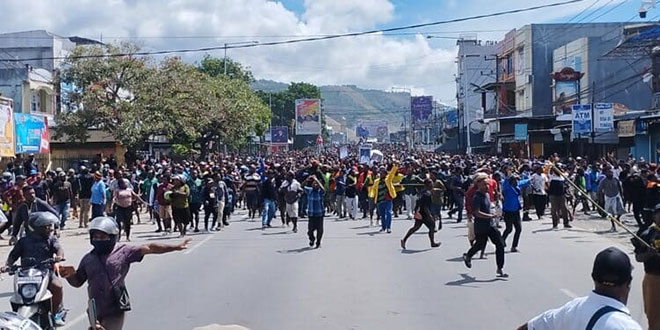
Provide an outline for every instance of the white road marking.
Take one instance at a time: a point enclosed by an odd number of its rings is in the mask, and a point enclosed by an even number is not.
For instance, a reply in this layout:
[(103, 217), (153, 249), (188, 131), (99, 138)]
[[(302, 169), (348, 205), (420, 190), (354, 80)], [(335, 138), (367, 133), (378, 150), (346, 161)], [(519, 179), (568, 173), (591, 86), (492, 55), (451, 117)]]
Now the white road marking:
[(87, 315), (88, 314), (84, 313), (82, 314), (81, 314), (74, 319), (73, 320), (67, 321), (66, 325), (60, 328), (57, 329), (61, 330), (65, 330), (73, 328), (73, 327), (79, 323), (84, 320), (87, 320)]
[(187, 249), (184, 253), (184, 254), (188, 254), (192, 253), (195, 249), (202, 245), (206, 242), (212, 238), (213, 238), (213, 235), (209, 235), (208, 237), (203, 240), (198, 244), (194, 246), (191, 248)]
[(565, 294), (569, 297), (573, 299), (578, 297), (578, 295), (577, 295), (571, 291), (567, 289), (560, 289), (561, 292)]

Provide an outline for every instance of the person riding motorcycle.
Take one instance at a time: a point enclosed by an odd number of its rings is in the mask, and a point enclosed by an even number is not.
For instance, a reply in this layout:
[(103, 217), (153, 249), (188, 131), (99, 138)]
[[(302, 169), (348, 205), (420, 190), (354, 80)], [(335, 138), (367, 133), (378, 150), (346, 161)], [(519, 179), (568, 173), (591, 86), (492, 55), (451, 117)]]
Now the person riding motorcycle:
[[(54, 228), (58, 222), (58, 217), (49, 212), (34, 212), (30, 214), (28, 221), (29, 230), (26, 236), (19, 239), (9, 254), (5, 265), (1, 272), (5, 272), (20, 258), (22, 266), (38, 264), (45, 260), (52, 259), (58, 262), (64, 259), (64, 254), (58, 239), (53, 233)], [(48, 289), (52, 294), (52, 311), (54, 311), (54, 321), (56, 325), (60, 326), (64, 325), (63, 290), (62, 283), (57, 276), (55, 271), (51, 271)], [(57, 265), (55, 265), (55, 270), (57, 269)]]
[(82, 258), (77, 270), (72, 266), (60, 266), (60, 274), (74, 287), (80, 287), (87, 281), (89, 298), (95, 300), (97, 311), (97, 319), (106, 330), (119, 330), (123, 328), (125, 313), (131, 309), (127, 291), (125, 285), (125, 278), (132, 262), (141, 262), (144, 256), (148, 254), (162, 254), (174, 251), (184, 250), (191, 239), (186, 240), (179, 244), (173, 245), (154, 243), (138, 245), (117, 244), (119, 229), (114, 219), (110, 217), (97, 217), (90, 222), (89, 226), (90, 242), (94, 248)]

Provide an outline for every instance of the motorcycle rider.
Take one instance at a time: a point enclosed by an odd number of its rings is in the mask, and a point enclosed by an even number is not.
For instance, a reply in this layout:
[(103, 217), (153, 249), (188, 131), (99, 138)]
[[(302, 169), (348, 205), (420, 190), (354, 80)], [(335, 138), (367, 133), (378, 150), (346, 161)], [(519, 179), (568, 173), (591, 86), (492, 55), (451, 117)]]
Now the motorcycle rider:
[[(16, 240), (20, 232), (22, 225), (28, 221), (31, 213), (34, 212), (48, 212), (57, 215), (57, 211), (45, 201), (37, 197), (34, 188), (30, 185), (22, 187), (22, 192), (23, 200), (17, 205), (12, 231), (12, 239)], [(30, 230), (30, 228), (26, 228), (26, 232)]]
[[(63, 260), (64, 254), (58, 239), (53, 233), (54, 227), (60, 222), (55, 214), (48, 212), (34, 212), (29, 215), (28, 224), (31, 230), (23, 238), (19, 239), (9, 254), (6, 262), (6, 266), (2, 268), (2, 272), (5, 272), (20, 258), (23, 265), (30, 260), (29, 264), (38, 264), (45, 260), (53, 258), (57, 262)], [(56, 272), (51, 271), (48, 289), (52, 294), (52, 311), (54, 311), (54, 321), (57, 326), (63, 326), (65, 323), (62, 303), (63, 301), (63, 288), (62, 283), (56, 275)]]
[(72, 266), (60, 266), (60, 273), (73, 287), (80, 287), (87, 281), (89, 298), (94, 298), (96, 302), (98, 322), (107, 330), (117, 330), (122, 329), (127, 308), (124, 300), (116, 295), (126, 293), (125, 284), (125, 279), (131, 263), (140, 262), (146, 254), (162, 254), (174, 251), (185, 250), (190, 238), (177, 245), (154, 243), (139, 245), (116, 244), (119, 230), (113, 218), (107, 217), (97, 217), (89, 224), (90, 242), (94, 248), (82, 258), (77, 270)]

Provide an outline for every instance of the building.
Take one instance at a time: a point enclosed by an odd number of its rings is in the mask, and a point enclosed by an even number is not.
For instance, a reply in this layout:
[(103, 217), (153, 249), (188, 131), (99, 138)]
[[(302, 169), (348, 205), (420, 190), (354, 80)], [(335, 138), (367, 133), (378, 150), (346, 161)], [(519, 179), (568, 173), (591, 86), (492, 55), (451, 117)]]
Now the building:
[[(617, 103), (621, 109), (649, 109), (649, 90), (639, 78), (639, 73), (647, 63), (637, 59), (629, 60), (606, 58), (605, 54), (621, 40), (626, 23), (568, 23), (564, 24), (532, 24), (510, 31), (496, 46), (497, 65), (496, 70), (496, 81), (480, 86), (495, 100), (485, 111), (486, 133), (491, 135), (484, 138), (493, 143), (491, 150), (508, 155), (546, 155), (554, 153), (565, 154), (579, 152), (578, 143), (571, 143), (574, 138), (571, 134), (570, 109), (573, 104), (597, 102)], [(618, 143), (615, 133), (597, 138), (595, 143)], [(517, 136), (514, 132), (517, 126), (521, 129)]]
[(476, 36), (465, 36), (461, 37), (457, 42), (458, 47), (456, 83), (459, 130), (459, 139), (458, 144), (461, 150), (469, 150), (473, 148), (481, 148), (483, 144), (483, 129), (484, 109), (489, 109), (494, 106), (492, 98), (487, 98), (485, 93), (481, 91), (481, 86), (494, 82), (495, 78), (496, 61), (495, 57), (496, 51), (496, 42), (478, 40)]

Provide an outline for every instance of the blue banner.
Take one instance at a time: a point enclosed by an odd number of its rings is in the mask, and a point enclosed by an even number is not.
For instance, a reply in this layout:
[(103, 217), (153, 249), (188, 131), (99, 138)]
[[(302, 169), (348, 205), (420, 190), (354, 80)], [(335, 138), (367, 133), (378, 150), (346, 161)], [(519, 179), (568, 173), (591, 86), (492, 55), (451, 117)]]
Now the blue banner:
[(20, 113), (14, 113), (15, 128), (16, 136), (16, 153), (41, 153), (49, 151), (48, 141), (49, 143), (47, 120), (42, 116)]
[(428, 122), (433, 110), (433, 101), (432, 96), (420, 96), (418, 97), (411, 97), (411, 114), (413, 123), (424, 123)]
[(279, 143), (284, 144), (288, 143), (288, 127), (284, 126), (277, 126), (271, 128), (271, 143)]
[(525, 123), (521, 124), (515, 124), (514, 129), (514, 139), (520, 141), (525, 141), (527, 140), (528, 132), (528, 125)]
[(592, 128), (591, 104), (586, 104), (584, 105), (572, 105), (572, 133), (575, 135), (579, 134), (590, 133)]

